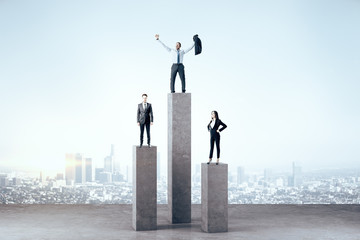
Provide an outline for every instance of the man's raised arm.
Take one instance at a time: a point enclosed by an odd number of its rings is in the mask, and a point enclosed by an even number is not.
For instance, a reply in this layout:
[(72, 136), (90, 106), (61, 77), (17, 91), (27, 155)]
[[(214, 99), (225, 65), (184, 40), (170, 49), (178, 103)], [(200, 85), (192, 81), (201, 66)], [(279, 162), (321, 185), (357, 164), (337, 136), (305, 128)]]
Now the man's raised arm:
[(155, 36), (156, 40), (158, 40), (169, 53), (171, 50), (171, 48), (170, 48), (164, 44), (164, 43), (159, 40), (159, 34), (156, 34)]
[(189, 52), (193, 47), (194, 49), (195, 43), (194, 41), (194, 44), (189, 48), (183, 51), (186, 53)]

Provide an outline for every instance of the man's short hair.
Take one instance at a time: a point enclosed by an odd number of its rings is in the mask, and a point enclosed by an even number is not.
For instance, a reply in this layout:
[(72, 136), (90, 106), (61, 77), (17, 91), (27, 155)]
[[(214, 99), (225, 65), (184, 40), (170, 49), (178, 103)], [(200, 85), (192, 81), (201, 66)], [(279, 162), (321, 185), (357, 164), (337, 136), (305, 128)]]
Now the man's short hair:
[(144, 96), (148, 97), (147, 94), (143, 93), (145, 94), (142, 94), (142, 98)]

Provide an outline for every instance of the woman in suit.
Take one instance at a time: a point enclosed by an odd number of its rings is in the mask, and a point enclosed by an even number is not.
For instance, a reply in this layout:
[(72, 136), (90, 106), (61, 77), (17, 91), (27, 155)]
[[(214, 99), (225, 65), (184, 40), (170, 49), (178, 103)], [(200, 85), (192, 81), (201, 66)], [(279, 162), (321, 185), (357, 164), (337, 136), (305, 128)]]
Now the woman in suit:
[[(216, 111), (212, 111), (211, 114), (211, 120), (207, 127), (210, 132), (210, 151), (208, 165), (212, 161), (214, 146), (214, 142), (216, 143), (217, 153), (217, 160), (216, 165), (218, 165), (220, 156), (220, 132), (224, 130), (227, 126), (226, 124), (221, 121), (218, 117), (218, 112)], [(220, 125), (222, 127), (219, 129)]]

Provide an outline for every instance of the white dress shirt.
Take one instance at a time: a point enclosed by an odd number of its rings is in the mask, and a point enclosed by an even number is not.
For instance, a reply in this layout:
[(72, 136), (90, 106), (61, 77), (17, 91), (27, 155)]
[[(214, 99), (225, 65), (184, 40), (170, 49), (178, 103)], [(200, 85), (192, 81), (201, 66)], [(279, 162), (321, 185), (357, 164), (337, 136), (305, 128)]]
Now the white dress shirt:
[(146, 106), (144, 106), (148, 104), (143, 102), (143, 108), (146, 109)]
[(213, 130), (215, 123), (216, 119), (213, 119), (210, 125)]
[[(170, 48), (167, 46), (162, 42), (158, 39), (158, 40), (163, 46), (167, 51), (172, 53), (172, 62), (175, 64), (177, 64), (177, 53), (178, 51), (176, 49)], [(185, 51), (180, 49), (179, 53), (180, 55), (180, 59), (179, 63), (183, 63), (183, 58), (184, 54), (188, 53), (195, 45), (195, 42), (191, 47), (185, 50)]]

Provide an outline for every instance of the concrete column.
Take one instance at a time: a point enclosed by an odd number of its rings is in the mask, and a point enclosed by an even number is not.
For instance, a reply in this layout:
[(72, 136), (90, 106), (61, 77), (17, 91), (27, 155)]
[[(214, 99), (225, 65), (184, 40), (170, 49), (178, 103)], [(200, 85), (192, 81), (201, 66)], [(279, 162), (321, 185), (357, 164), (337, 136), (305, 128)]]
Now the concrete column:
[(151, 148), (144, 146), (141, 148), (137, 146), (133, 146), (133, 193), (132, 216), (132, 225), (135, 231), (150, 230), (156, 230), (157, 228), (157, 156), (157, 146), (152, 146)]
[(170, 93), (168, 96), (168, 195), (169, 221), (172, 223), (191, 223), (191, 93)]
[(202, 212), (201, 210), (202, 218), (201, 229), (205, 232), (211, 233), (222, 232), (228, 232), (228, 164), (219, 163), (219, 165), (202, 163), (201, 172), (201, 180), (202, 184), (201, 186)]

